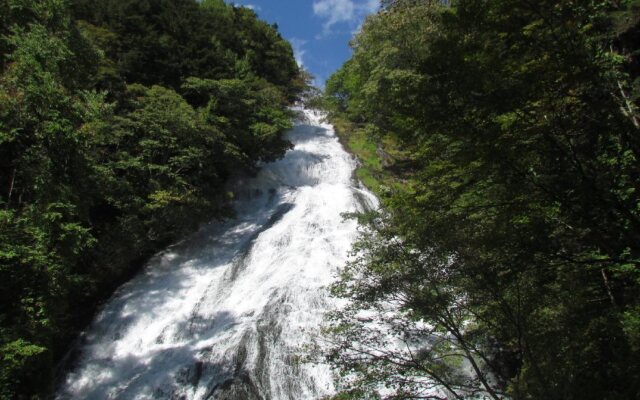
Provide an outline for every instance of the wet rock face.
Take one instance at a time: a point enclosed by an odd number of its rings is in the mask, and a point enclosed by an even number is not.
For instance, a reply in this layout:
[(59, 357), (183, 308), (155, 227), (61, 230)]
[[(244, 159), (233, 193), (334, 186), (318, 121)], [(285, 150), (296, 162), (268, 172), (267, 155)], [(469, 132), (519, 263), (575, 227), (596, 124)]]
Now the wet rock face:
[(305, 122), (299, 124), (287, 134), (294, 147), (282, 160), (265, 165), (255, 178), (246, 179), (238, 189), (237, 219), (222, 224), (214, 223), (205, 226), (197, 233), (154, 257), (140, 275), (121, 287), (96, 318), (78, 349), (78, 360), (59, 388), (57, 399), (211, 399), (234, 400), (270, 399), (317, 399), (333, 394), (333, 377), (328, 366), (305, 362), (304, 351), (317, 338), (325, 312), (334, 305), (325, 288), (333, 281), (335, 269), (344, 264), (356, 233), (356, 222), (342, 218), (342, 214), (376, 206), (376, 199), (351, 179), (356, 162), (341, 147), (330, 126), (320, 123), (320, 115), (305, 110)]
[(234, 378), (223, 382), (208, 399), (227, 400), (259, 400), (264, 398), (256, 386), (252, 381), (248, 374), (244, 373)]

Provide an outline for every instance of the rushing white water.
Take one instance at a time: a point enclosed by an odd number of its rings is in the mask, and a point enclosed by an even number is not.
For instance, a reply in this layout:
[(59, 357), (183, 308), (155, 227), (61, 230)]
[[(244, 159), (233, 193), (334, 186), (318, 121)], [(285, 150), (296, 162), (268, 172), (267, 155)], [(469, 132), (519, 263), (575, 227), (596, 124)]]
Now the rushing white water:
[(334, 277), (335, 269), (343, 264), (356, 234), (356, 222), (342, 218), (342, 213), (357, 211), (375, 205), (375, 198), (356, 184), (352, 176), (356, 161), (340, 146), (331, 126), (321, 123), (319, 114), (304, 111), (306, 118), (289, 131), (288, 138), (295, 146), (282, 160), (265, 165), (257, 177), (243, 183), (237, 207), (239, 218), (222, 225), (212, 224), (183, 242), (156, 256), (138, 276), (120, 288), (98, 316), (79, 345), (79, 358), (56, 395), (60, 399), (310, 399), (321, 398), (334, 390), (331, 372), (326, 365), (310, 364), (303, 356), (305, 348), (317, 336), (325, 313), (333, 304), (325, 289)]

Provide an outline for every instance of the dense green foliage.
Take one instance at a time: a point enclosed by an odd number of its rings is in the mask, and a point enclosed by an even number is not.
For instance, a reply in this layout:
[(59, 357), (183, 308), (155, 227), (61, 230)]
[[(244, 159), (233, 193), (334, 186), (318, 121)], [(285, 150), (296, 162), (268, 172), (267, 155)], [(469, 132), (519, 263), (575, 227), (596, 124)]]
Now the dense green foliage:
[(226, 5), (222, 0), (124, 0), (78, 1), (70, 5), (66, 0), (0, 0), (0, 398), (42, 398), (51, 390), (53, 363), (59, 360), (71, 339), (90, 318), (98, 301), (105, 298), (153, 252), (195, 228), (201, 220), (228, 216), (233, 195), (225, 190), (225, 184), (234, 172), (255, 172), (257, 163), (281, 157), (290, 145), (280, 136), (290, 125), (288, 106), (305, 87), (289, 44), (282, 39), (275, 28), (259, 20), (251, 10)]
[[(388, 165), (376, 176), (386, 207), (386, 213), (361, 217), (367, 228), (335, 292), (355, 302), (336, 316), (338, 346), (331, 356), (348, 376), (344, 396), (374, 398), (376, 390), (386, 384), (386, 395), (412, 398), (436, 393), (432, 387), (448, 388), (447, 398), (463, 398), (475, 395), (521, 399), (629, 399), (640, 398), (640, 116), (638, 112), (639, 85), (640, 3), (636, 1), (578, 1), (465, 0), (453, 1), (387, 1), (385, 10), (369, 18), (353, 42), (354, 55), (327, 83), (326, 105), (334, 118), (345, 119), (379, 145)], [(396, 148), (385, 151), (384, 143), (393, 143)]]

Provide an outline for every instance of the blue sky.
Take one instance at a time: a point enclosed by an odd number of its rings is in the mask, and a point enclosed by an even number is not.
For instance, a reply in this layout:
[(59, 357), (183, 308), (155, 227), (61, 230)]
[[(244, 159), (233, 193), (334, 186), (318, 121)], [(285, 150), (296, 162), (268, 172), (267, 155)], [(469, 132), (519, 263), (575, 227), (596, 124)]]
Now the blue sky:
[(228, 0), (228, 2), (251, 8), (264, 20), (270, 23), (277, 23), (283, 36), (292, 43), (298, 62), (315, 76), (317, 85), (323, 85), (325, 80), (349, 58), (351, 53), (348, 43), (367, 15), (377, 10), (379, 6), (379, 0)]

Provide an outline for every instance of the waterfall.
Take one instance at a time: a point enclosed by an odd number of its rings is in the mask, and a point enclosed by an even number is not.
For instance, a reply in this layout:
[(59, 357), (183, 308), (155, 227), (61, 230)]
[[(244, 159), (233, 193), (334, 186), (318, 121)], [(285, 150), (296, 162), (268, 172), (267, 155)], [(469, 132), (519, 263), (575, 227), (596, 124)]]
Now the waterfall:
[(343, 219), (342, 214), (377, 206), (372, 194), (358, 186), (353, 177), (356, 162), (341, 146), (331, 126), (321, 122), (321, 114), (305, 110), (304, 117), (286, 136), (295, 145), (281, 160), (264, 165), (258, 175), (242, 183), (238, 191), (237, 218), (222, 224), (209, 224), (195, 234), (154, 257), (140, 274), (119, 289), (100, 312), (78, 344), (78, 358), (57, 391), (57, 399), (318, 399), (334, 392), (333, 378), (328, 365), (313, 363), (305, 357), (305, 350), (318, 336), (325, 313), (335, 305), (327, 293), (327, 287), (335, 278), (336, 269), (345, 263), (357, 230), (356, 221)]

